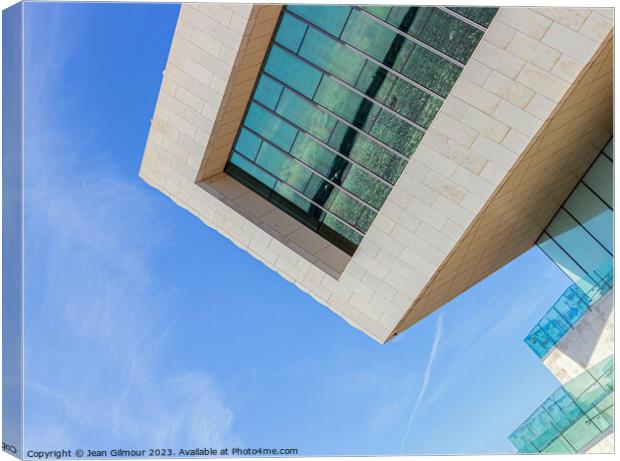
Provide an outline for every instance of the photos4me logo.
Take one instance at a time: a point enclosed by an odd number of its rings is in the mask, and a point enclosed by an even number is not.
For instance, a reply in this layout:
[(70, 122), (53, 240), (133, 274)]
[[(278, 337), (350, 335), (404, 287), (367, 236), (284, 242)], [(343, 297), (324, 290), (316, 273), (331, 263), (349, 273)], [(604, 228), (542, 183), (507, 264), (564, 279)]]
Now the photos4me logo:
[(2, 450), (9, 453), (13, 454), (17, 454), (17, 451), (15, 446), (3, 442), (2, 445)]

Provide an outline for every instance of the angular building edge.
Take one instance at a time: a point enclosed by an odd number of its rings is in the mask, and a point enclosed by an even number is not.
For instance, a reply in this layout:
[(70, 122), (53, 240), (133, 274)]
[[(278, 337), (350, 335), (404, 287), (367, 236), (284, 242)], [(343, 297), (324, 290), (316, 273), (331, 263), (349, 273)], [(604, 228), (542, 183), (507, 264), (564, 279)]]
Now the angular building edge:
[[(339, 266), (326, 267), (323, 260), (314, 260), (297, 242), (278, 236), (271, 225), (247, 207), (248, 202), (280, 226), (287, 216), (271, 219), (277, 210), (267, 214), (254, 193), (222, 173), (202, 182), (200, 170), (206, 171), (205, 149), (221, 160), (226, 150), (221, 147), (237, 133), (232, 123), (223, 132), (216, 126), (220, 110), (227, 112), (225, 96), (244, 37), (251, 28), (252, 5), (183, 5), (146, 147), (140, 175), (193, 214), (350, 323), (382, 344), (529, 248), (568, 192), (597, 148), (592, 144), (575, 167), (558, 181), (543, 175), (524, 190), (516, 181), (504, 181), (505, 177), (519, 178), (514, 169), (521, 162), (521, 174), (529, 174), (535, 161), (527, 155), (534, 145), (545, 155), (536, 158), (552, 165), (567, 159), (553, 145), (566, 121), (572, 121), (569, 106), (556, 110), (597, 52), (603, 48), (614, 25), (607, 9), (586, 9), (581, 25), (564, 25), (566, 11), (576, 9), (501, 8), (397, 184), (353, 257)], [(520, 203), (500, 224), (485, 206), (502, 186), (506, 201)], [(554, 202), (535, 215), (518, 215), (552, 179)], [(591, 72), (597, 85), (586, 85), (597, 98), (603, 98), (606, 84)], [(533, 223), (531, 227), (511, 225), (520, 218)], [(549, 117), (553, 112), (558, 130), (549, 129)], [(584, 110), (577, 112), (581, 121), (595, 114)], [(550, 60), (545, 61), (530, 50), (534, 47)], [(453, 200), (453, 189), (461, 191), (461, 200)], [(241, 68), (245, 82), (253, 72)], [(512, 232), (500, 234), (492, 230), (501, 228)], [(487, 165), (472, 172), (473, 165)], [(573, 97), (581, 104), (581, 92)], [(465, 240), (476, 244), (458, 245)], [(546, 129), (549, 136), (538, 135)], [(477, 218), (486, 214), (486, 222)], [(233, 98), (236, 105), (243, 98)]]
[(22, 168), (23, 154), (23, 3), (19, 3), (2, 11), (3, 39), (2, 61), (3, 66), (2, 103), (2, 128), (3, 132), (2, 151), (2, 230), (3, 234), (2, 279), (2, 339), (3, 343), (2, 370), (3, 389), (2, 394), (2, 420), (3, 424), (2, 443), (3, 451), (18, 458), (23, 458), (23, 257), (23, 172)]

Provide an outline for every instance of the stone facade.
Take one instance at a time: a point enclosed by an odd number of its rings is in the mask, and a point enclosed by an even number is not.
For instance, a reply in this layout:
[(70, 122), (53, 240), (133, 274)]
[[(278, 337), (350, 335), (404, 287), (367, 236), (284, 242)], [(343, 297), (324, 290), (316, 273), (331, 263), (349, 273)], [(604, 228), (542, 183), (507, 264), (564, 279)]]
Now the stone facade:
[(279, 7), (242, 5), (184, 4), (181, 10), (139, 176), (197, 217), (377, 341), (384, 342), (434, 310), (530, 247), (611, 133), (612, 44), (613, 9), (524, 8), (501, 8), (355, 254), (349, 257), (220, 171), (232, 143), (279, 13)]
[(543, 363), (559, 381), (563, 384), (578, 376), (593, 366), (614, 353), (614, 314), (613, 291), (610, 291), (594, 304), (590, 309), (578, 322), (549, 352), (543, 359)]

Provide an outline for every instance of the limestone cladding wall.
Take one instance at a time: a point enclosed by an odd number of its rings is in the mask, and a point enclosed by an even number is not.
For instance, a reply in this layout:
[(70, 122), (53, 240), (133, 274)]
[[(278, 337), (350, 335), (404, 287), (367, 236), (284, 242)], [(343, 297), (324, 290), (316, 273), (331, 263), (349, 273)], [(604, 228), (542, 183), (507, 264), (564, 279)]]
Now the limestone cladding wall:
[(583, 316), (574, 328), (569, 331), (543, 359), (543, 363), (561, 383), (565, 383), (614, 353), (614, 314), (613, 291), (607, 294), (593, 305), (590, 311)]
[(334, 278), (252, 223), (196, 184), (196, 177), (240, 44), (256, 8), (249, 5), (186, 4), (182, 7), (140, 171), (141, 177), (246, 251), (250, 253), (349, 322), (379, 342), (385, 342), (508, 172), (612, 29), (613, 9), (555, 9), (501, 8), (456, 85), (360, 246), (338, 279)]

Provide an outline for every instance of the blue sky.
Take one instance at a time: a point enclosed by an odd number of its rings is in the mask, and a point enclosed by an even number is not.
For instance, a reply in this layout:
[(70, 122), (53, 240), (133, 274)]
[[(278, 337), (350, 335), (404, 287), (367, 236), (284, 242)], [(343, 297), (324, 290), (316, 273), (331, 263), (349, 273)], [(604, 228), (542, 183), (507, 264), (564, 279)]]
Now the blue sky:
[(216, 446), (299, 448), (299, 454), (398, 454), (445, 453), (513, 452), (507, 436), (558, 384), (521, 340), (570, 282), (538, 249), (533, 249), (384, 346), (375, 343), (139, 179), (138, 171), (179, 8), (175, 5), (81, 4), (26, 4), (25, 129), (25, 323), (25, 449), (78, 447), (91, 449)]

